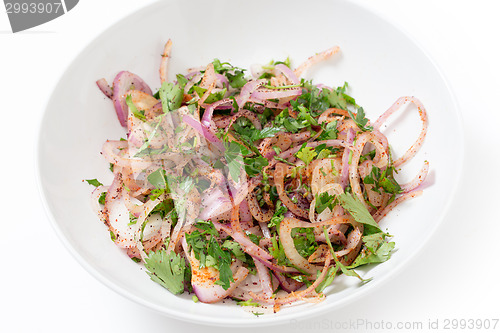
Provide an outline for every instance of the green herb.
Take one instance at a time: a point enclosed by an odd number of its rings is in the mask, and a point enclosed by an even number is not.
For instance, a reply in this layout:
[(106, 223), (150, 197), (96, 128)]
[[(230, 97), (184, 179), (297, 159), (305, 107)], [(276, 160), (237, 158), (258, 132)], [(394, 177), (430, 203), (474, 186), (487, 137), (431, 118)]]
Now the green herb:
[[(225, 88), (221, 90), (213, 93), (210, 93), (208, 97), (205, 99), (205, 103), (210, 104), (223, 99), (227, 91), (227, 89)], [(207, 89), (199, 86), (193, 86), (193, 88), (200, 97), (203, 96)]]
[(234, 241), (229, 240), (225, 240), (221, 247), (221, 248), (229, 250), (233, 253), (236, 258), (244, 262), (246, 262), (246, 256), (239, 243)]
[(105, 200), (107, 192), (102, 192), (101, 195), (100, 195), (98, 200), (99, 204), (103, 205), (105, 204)]
[(306, 165), (307, 166), (314, 158), (314, 157), (318, 155), (318, 154), (313, 148), (304, 146), (294, 155), (303, 161)]
[(132, 257), (131, 260), (132, 260), (137, 263), (138, 263), (142, 261), (141, 259), (136, 257)]
[(231, 141), (227, 147), (226, 145), (226, 151), (224, 152), (224, 156), (228, 167), (231, 178), (236, 182), (238, 182), (240, 175), (240, 173), (244, 163), (243, 156), (246, 152), (247, 155), (249, 152), (247, 148), (237, 142)]
[(275, 226), (279, 225), (284, 218), (284, 215), (288, 210), (286, 206), (282, 204), (282, 203), (279, 199), (276, 203), (275, 207), (275, 211), (272, 218), (271, 219), (268, 224), (268, 228), (277, 227)]
[[(180, 74), (177, 74), (176, 76), (178, 85), (179, 85), (182, 90), (184, 90), (185, 85), (188, 83), (188, 79), (186, 79), (184, 75)], [(156, 97), (159, 98), (159, 97), (160, 96)]]
[(359, 128), (363, 131), (372, 131), (374, 127), (370, 126), (367, 126), (369, 119), (365, 117), (364, 109), (361, 107), (359, 107), (356, 115), (355, 118), (353, 114), (349, 109), (348, 112), (349, 114)]
[(234, 74), (228, 72), (225, 74), (228, 79), (229, 83), (232, 88), (242, 88), (247, 82), (247, 80), (245, 79), (243, 70), (236, 70), (235, 69)]
[(111, 231), (109, 231), (111, 240), (114, 242), (116, 241), (116, 235), (112, 232), (114, 231), (109, 230)]
[(289, 263), (289, 261), (285, 254), (284, 249), (277, 237), (272, 237), (271, 240), (272, 245), (267, 249), (269, 249), (269, 253), (276, 259), (278, 265), (285, 265)]
[(386, 193), (395, 194), (401, 193), (401, 187), (394, 178), (393, 173), (394, 170), (393, 167), (388, 167), (381, 172), (379, 168), (375, 166), (373, 166), (370, 174), (366, 176), (363, 180), (365, 184), (371, 184), (375, 185), (372, 190), (379, 193), (379, 188), (382, 188)]
[(132, 100), (132, 96), (130, 94), (126, 96), (126, 103), (128, 106), (131, 113), (138, 119), (142, 121), (145, 121), (146, 119), (144, 112), (144, 110), (138, 110), (136, 106), (134, 104)]
[(89, 179), (84, 181), (88, 182), (87, 183), (91, 185), (96, 187), (104, 185), (101, 182), (96, 179)]
[(347, 210), (357, 222), (361, 223), (365, 225), (365, 234), (377, 233), (378, 232), (382, 232), (377, 223), (364, 205), (355, 197), (349, 193), (345, 193), (337, 196), (339, 201), (343, 208)]
[(229, 242), (225, 245), (232, 250), (228, 251), (223, 250), (216, 239), (219, 235), (212, 222), (200, 220), (194, 225), (200, 230), (195, 230), (190, 234), (186, 234), (186, 241), (193, 251), (197, 260), (199, 260), (201, 268), (210, 266), (216, 268), (219, 272), (219, 280), (215, 281), (215, 284), (220, 285), (226, 290), (230, 287), (230, 282), (234, 282), (233, 275), (230, 266), (232, 260), (230, 252), (237, 251), (235, 246)]
[(151, 279), (164, 287), (174, 294), (180, 294), (184, 292), (184, 275), (186, 268), (186, 263), (183, 257), (173, 251), (167, 254), (166, 250), (162, 250), (155, 252), (151, 251), (145, 261), (145, 266)]
[(167, 187), (166, 173), (164, 169), (162, 168), (158, 168), (158, 169), (151, 173), (147, 176), (148, 181), (157, 189), (166, 189)]
[(244, 76), (244, 71), (246, 70), (236, 67), (232, 66), (229, 62), (222, 62), (218, 59), (214, 59), (213, 63), (215, 72), (219, 74), (222, 74), (226, 76), (228, 80), (231, 87), (234, 88), (240, 88), (244, 86), (247, 82)]
[(265, 313), (257, 312), (252, 311), (253, 314), (258, 317), (261, 315), (262, 315)]
[(159, 96), (161, 100), (162, 104), (163, 112), (166, 113), (179, 109), (181, 105), (183, 98), (183, 89), (177, 85), (168, 82), (164, 82), (161, 87), (159, 91)]
[(281, 126), (277, 126), (265, 127), (261, 130), (257, 130), (251, 122), (247, 118), (241, 117), (236, 120), (237, 121), (233, 124), (232, 128), (235, 132), (239, 134), (242, 139), (249, 143), (252, 143), (258, 140), (266, 138), (276, 136), (274, 135), (285, 130), (285, 128)]
[(318, 126), (316, 119), (311, 114), (308, 109), (292, 100), (291, 103), (299, 112), (297, 118), (294, 118), (289, 115), (289, 110), (285, 109), (279, 114), (275, 118), (273, 122), (275, 127), (284, 127), (289, 132), (293, 133), (297, 133), (300, 129), (305, 128), (309, 128), (312, 126)]
[(192, 298), (193, 302), (196, 303), (199, 301), (198, 297), (195, 295), (193, 295)]
[(322, 192), (316, 199), (315, 209), (318, 214), (321, 214), (326, 208), (330, 208), (333, 212), (334, 203), (336, 198), (335, 195), (331, 195), (327, 192)]
[(313, 228), (293, 228), (291, 233), (294, 243), (295, 248), (302, 257), (307, 258), (315, 252), (318, 247), (315, 237)]
[(252, 299), (248, 299), (250, 300), (243, 301), (239, 301), (238, 300), (237, 305), (244, 306), (258, 306), (262, 305), (256, 302), (253, 302)]
[(257, 156), (255, 157), (246, 157), (244, 158), (245, 170), (247, 174), (247, 176), (252, 177), (253, 177), (262, 173), (262, 169), (269, 164), (267, 159), (262, 156)]
[(337, 125), (337, 121), (333, 121), (325, 124), (321, 122), (321, 126), (323, 130), (323, 132), (319, 135), (318, 140), (332, 140), (337, 139), (338, 134)]
[(259, 245), (260, 239), (263, 238), (259, 236), (252, 233), (246, 233), (247, 237), (249, 237), (249, 238), (254, 244)]
[(348, 276), (352, 276), (357, 278), (364, 282), (366, 282), (370, 280), (365, 280), (360, 277), (354, 270), (350, 269), (341, 263), (338, 259), (336, 255), (330, 240), (328, 234), (326, 226), (323, 226), (323, 231), (329, 248), (332, 256), (335, 262), (336, 267), (340, 268), (340, 269), (344, 275)]
[(386, 240), (387, 234), (382, 232), (369, 235), (363, 236), (364, 247), (358, 256), (355, 260), (348, 268), (353, 268), (372, 263), (381, 263), (387, 261), (391, 257), (391, 253), (395, 246), (395, 242), (387, 242)]
[[(337, 274), (339, 267), (337, 266), (333, 266), (328, 269), (326, 277), (321, 282), (316, 288), (315, 291), (318, 293), (322, 292), (325, 288), (333, 283), (334, 279)], [(319, 270), (317, 273), (319, 277), (320, 273), (321, 274)]]

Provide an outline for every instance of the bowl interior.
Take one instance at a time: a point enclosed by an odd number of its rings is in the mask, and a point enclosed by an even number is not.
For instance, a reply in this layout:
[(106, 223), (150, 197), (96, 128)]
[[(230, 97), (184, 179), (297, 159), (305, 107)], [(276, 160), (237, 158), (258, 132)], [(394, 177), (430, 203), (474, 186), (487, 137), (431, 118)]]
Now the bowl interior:
[[(215, 325), (267, 324), (305, 317), (331, 310), (375, 287), (411, 258), (429, 237), (442, 219), (449, 204), (459, 175), (463, 145), (460, 118), (454, 99), (443, 77), (419, 46), (400, 30), (373, 13), (346, 1), (316, 1), (318, 10), (306, 10), (302, 1), (273, 1), (257, 0), (252, 2), (221, 0), (209, 1), (179, 1), (158, 2), (122, 20), (96, 38), (74, 61), (62, 77), (49, 102), (40, 128), (38, 166), (40, 184), (49, 215), (63, 241), (80, 262), (101, 281), (123, 295), (162, 313), (180, 319)], [(156, 91), (160, 84), (158, 71), (163, 45), (169, 37), (174, 42), (169, 72), (172, 81), (175, 73), (184, 73), (187, 68), (205, 64), (217, 58), (245, 68), (255, 63), (265, 63), (290, 57), (295, 66), (315, 53), (338, 44), (341, 48), (341, 54), (315, 67), (305, 76), (333, 87), (349, 82), (350, 93), (365, 110), (368, 117), (374, 120), (400, 96), (417, 96), (426, 106), (429, 117), (429, 131), (424, 145), (416, 158), (397, 175), (402, 182), (411, 180), (426, 159), (432, 169), (424, 195), (399, 207), (383, 221), (382, 226), (394, 235), (397, 250), (388, 262), (362, 270), (365, 277), (374, 277), (372, 282), (362, 285), (352, 279), (340, 277), (335, 285), (327, 291), (328, 298), (320, 304), (304, 304), (282, 309), (278, 314), (257, 318), (229, 302), (211, 305), (194, 303), (189, 295), (175, 296), (150, 280), (141, 267), (132, 261), (112, 243), (105, 227), (92, 212), (90, 201), (91, 187), (82, 181), (93, 177), (108, 185), (112, 179), (107, 163), (99, 152), (105, 139), (117, 139), (126, 135), (116, 118), (112, 104), (97, 88), (94, 82), (102, 76), (111, 81), (119, 70), (128, 70), (139, 75)], [(394, 116), (383, 130), (388, 135), (396, 155), (400, 157), (416, 138), (421, 128), (416, 111), (410, 107)]]

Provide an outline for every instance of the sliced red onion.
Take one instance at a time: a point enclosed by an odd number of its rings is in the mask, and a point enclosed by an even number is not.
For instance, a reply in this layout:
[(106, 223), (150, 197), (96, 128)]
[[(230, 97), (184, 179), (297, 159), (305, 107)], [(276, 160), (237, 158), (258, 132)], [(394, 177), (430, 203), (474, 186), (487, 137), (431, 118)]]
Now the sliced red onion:
[(419, 187), (425, 180), (428, 174), (429, 168), (429, 162), (424, 160), (424, 164), (422, 168), (415, 178), (409, 183), (401, 185), (402, 194), (403, 193), (407, 193)]
[(275, 109), (284, 109), (290, 106), (290, 103), (279, 103), (267, 100), (265, 100), (254, 98), (251, 95), (250, 98), (248, 98), (247, 102), (262, 104), (265, 107)]
[(359, 162), (364, 146), (369, 142), (374, 145), (376, 150), (376, 154), (374, 160), (374, 164), (379, 168), (383, 168), (387, 166), (388, 162), (388, 154), (385, 150), (383, 146), (371, 132), (365, 132), (357, 136), (356, 142), (351, 159), (351, 163), (349, 166), (349, 178), (352, 191), (358, 198), (358, 199), (368, 207), (368, 205), (365, 201), (362, 189), (361, 190), (358, 168)]
[(108, 98), (112, 99), (113, 95), (113, 91), (111, 87), (109, 85), (105, 78), (102, 78), (95, 82), (99, 88)]
[(396, 168), (409, 161), (415, 155), (422, 145), (426, 135), (427, 131), (428, 123), (428, 119), (425, 107), (423, 105), (418, 99), (412, 96), (405, 96), (400, 98), (385, 112), (381, 115), (373, 125), (374, 129), (378, 130), (383, 123), (395, 112), (401, 108), (404, 105), (408, 103), (412, 103), (416, 105), (420, 118), (422, 122), (422, 128), (418, 138), (412, 146), (406, 151), (404, 155), (396, 160), (393, 164), (395, 168)]
[(273, 272), (273, 274), (278, 280), (283, 290), (290, 293), (295, 291), (302, 287), (304, 284), (303, 282), (299, 282), (293, 279), (286, 277), (281, 273)]
[(271, 234), (269, 229), (268, 226), (267, 222), (259, 222), (259, 225), (261, 229), (263, 235), (265, 239), (269, 239), (271, 238)]
[(183, 116), (183, 121), (197, 131), (206, 139), (210, 142), (221, 151), (225, 151), (223, 144), (209, 129), (199, 122), (190, 116), (186, 115)]
[(225, 75), (220, 74), (216, 73), (217, 82), (220, 87), (224, 87), (228, 88), (229, 86), (229, 82)]
[(98, 201), (102, 193), (107, 192), (109, 187), (110, 186), (102, 186), (102, 185), (95, 188), (91, 195), (91, 201), (92, 207), (94, 211), (102, 222), (106, 223), (106, 216), (101, 206)]
[(126, 103), (126, 98), (125, 93), (130, 90), (138, 90), (146, 93), (152, 96), (152, 92), (149, 86), (137, 75), (127, 71), (120, 71), (113, 81), (113, 95), (112, 97), (116, 112), (121, 125), (124, 127), (127, 127), (128, 107)]
[[(349, 155), (351, 151), (349, 148), (345, 148), (343, 153), (342, 160), (342, 164), (341, 177), (340, 184), (344, 190), (347, 185), (349, 180)], [(353, 129), (349, 128), (346, 139), (346, 143), (351, 144), (352, 144), (355, 137), (355, 133)]]
[(412, 198), (414, 198), (421, 195), (424, 192), (421, 190), (413, 190), (413, 191), (406, 193), (399, 197), (384, 208), (383, 209), (379, 209), (373, 216), (374, 219), (377, 223), (383, 218), (394, 208), (401, 203)]
[(275, 264), (256, 255), (254, 255), (250, 254), (254, 260), (258, 260), (272, 271), (274, 272), (285, 273), (296, 273), (299, 271), (298, 270), (292, 267), (284, 266), (279, 266)]
[(283, 64), (279, 64), (275, 66), (275, 70), (279, 71), (280, 72), (293, 84), (298, 84), (301, 82), (300, 81), (295, 73), (287, 66)]
[(202, 88), (208, 89), (211, 86), (215, 86), (215, 83), (217, 79), (213, 63), (209, 63), (206, 68), (201, 82), (199, 86)]
[(250, 96), (258, 100), (277, 99), (290, 97), (294, 97), (298, 96), (302, 94), (302, 88), (298, 87), (293, 87), (295, 88), (273, 89), (260, 88), (254, 91)]
[(333, 47), (326, 50), (316, 54), (310, 57), (304, 62), (294, 71), (297, 77), (301, 77), (304, 72), (310, 67), (315, 64), (323, 60), (325, 60), (332, 56), (340, 51), (340, 49), (337, 45)]
[(234, 115), (233, 115), (229, 124), (226, 128), (227, 132), (238, 118), (243, 117), (247, 118), (254, 126), (257, 130), (261, 130), (262, 129), (262, 125), (259, 119), (255, 113), (249, 110), (243, 109), (241, 109), (241, 110)]
[(237, 104), (239, 108), (245, 107), (244, 106), (251, 96), (254, 91), (258, 88), (263, 85), (267, 82), (264, 78), (259, 80), (251, 80), (246, 83), (242, 88), (239, 95), (236, 99)]
[(207, 220), (220, 215), (232, 209), (232, 203), (230, 199), (223, 193), (219, 187), (215, 187), (212, 191), (208, 191), (204, 192), (201, 198), (202, 205), (202, 209), (199, 218), (203, 220)]
[(226, 98), (219, 101), (215, 102), (211, 104), (206, 108), (202, 118), (201, 122), (205, 127), (210, 128), (211, 128), (213, 120), (212, 119), (214, 110), (218, 108), (223, 106), (232, 105), (233, 100), (228, 98)]
[(247, 199), (245, 199), (241, 201), (239, 205), (240, 210), (240, 214), (241, 222), (248, 223), (246, 224), (251, 224), (252, 220), (252, 216), (248, 205)]
[(287, 257), (294, 266), (303, 270), (311, 274), (315, 274), (320, 268), (308, 262), (308, 260), (302, 257), (296, 249), (291, 233), (292, 229), (298, 227), (302, 227), (303, 223), (299, 220), (290, 218), (284, 218), (280, 225), (280, 240), (283, 246), (284, 251)]
[(172, 42), (170, 38), (166, 44), (164, 48), (160, 65), (160, 77), (161, 83), (166, 82), (168, 78), (168, 67), (171, 51), (172, 46)]
[(263, 294), (265, 298), (272, 299), (273, 297), (273, 292), (271, 279), (270, 274), (267, 267), (257, 260), (254, 260), (254, 261), (262, 288)]

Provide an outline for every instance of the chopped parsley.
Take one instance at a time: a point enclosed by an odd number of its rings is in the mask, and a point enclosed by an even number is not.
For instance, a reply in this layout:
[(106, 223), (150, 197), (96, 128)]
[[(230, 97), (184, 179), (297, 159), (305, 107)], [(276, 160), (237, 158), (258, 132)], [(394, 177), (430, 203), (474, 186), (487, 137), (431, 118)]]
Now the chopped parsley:
[(359, 107), (356, 116), (349, 110), (348, 111), (349, 114), (359, 128), (363, 131), (372, 131), (374, 127), (366, 125), (368, 124), (369, 119), (365, 117), (364, 109), (361, 107)]
[[(211, 221), (198, 220), (195, 226), (198, 230), (195, 230), (189, 234), (186, 233), (186, 241), (193, 251), (196, 259), (200, 262), (199, 267), (201, 269), (205, 267), (213, 267), (219, 271), (219, 279), (214, 283), (222, 286), (226, 291), (230, 286), (230, 282), (235, 282), (230, 267), (232, 260), (231, 253), (237, 252), (240, 255), (235, 245), (231, 243), (225, 243), (221, 246), (217, 240), (218, 233)], [(231, 249), (229, 250), (224, 250), (223, 247)]]
[(88, 179), (86, 180), (85, 180), (88, 184), (96, 187), (104, 185), (101, 182), (96, 179)]

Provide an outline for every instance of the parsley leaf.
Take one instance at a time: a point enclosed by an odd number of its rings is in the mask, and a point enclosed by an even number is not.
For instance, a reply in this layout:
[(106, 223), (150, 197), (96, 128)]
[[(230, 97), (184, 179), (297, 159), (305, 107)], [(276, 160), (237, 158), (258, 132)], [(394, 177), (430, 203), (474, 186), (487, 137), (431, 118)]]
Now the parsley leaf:
[(307, 258), (315, 252), (318, 246), (317, 242), (316, 242), (313, 228), (294, 228), (291, 233), (294, 243), (295, 248), (302, 257)]
[(148, 274), (152, 280), (160, 284), (174, 294), (180, 294), (184, 292), (184, 282), (186, 266), (186, 263), (183, 257), (173, 251), (167, 254), (166, 250), (161, 250), (156, 252), (150, 252), (147, 258), (145, 258), (145, 266), (148, 270)]
[(248, 149), (242, 145), (236, 142), (231, 141), (227, 147), (224, 153), (225, 160), (226, 160), (230, 175), (233, 180), (237, 183), (240, 176), (241, 169), (244, 163), (243, 157), (242, 155), (246, 153), (247, 154), (249, 153)]
[(166, 174), (165, 170), (161, 168), (158, 168), (158, 169), (147, 176), (148, 181), (156, 188), (159, 189), (164, 189), (167, 187)]
[(105, 200), (107, 192), (102, 192), (98, 199), (99, 204), (103, 205), (105, 204)]
[(337, 125), (337, 121), (333, 121), (331, 122), (330, 122), (325, 125), (325, 123), (321, 123), (321, 128), (322, 126), (323, 131), (318, 138), (318, 140), (328, 140), (333, 139), (331, 140), (337, 139), (338, 134)]
[(370, 126), (366, 126), (369, 120), (365, 116), (365, 115), (364, 111), (362, 107), (359, 107), (356, 115), (355, 118), (353, 114), (349, 109), (348, 112), (349, 114), (359, 128), (363, 131), (372, 131), (374, 127)]
[(393, 167), (389, 167), (385, 169), (381, 172), (379, 168), (375, 166), (373, 166), (370, 174), (366, 176), (363, 180), (364, 183), (369, 184), (373, 184), (375, 185), (372, 190), (379, 193), (379, 188), (381, 188), (386, 192), (392, 194), (397, 194), (401, 192), (401, 188), (393, 176)]
[(304, 146), (294, 155), (303, 161), (306, 165), (307, 166), (314, 158), (318, 154), (313, 148)]
[(347, 210), (353, 217), (356, 221), (365, 225), (365, 234), (369, 234), (378, 232), (382, 232), (377, 223), (369, 212), (363, 204), (355, 197), (349, 193), (345, 193), (338, 195), (339, 201), (343, 208)]
[(340, 268), (341, 272), (347, 276), (352, 276), (356, 277), (362, 281), (366, 282), (370, 280), (365, 280), (360, 277), (355, 271), (344, 265), (339, 261), (334, 251), (333, 247), (329, 238), (326, 226), (323, 226), (323, 231), (329, 248), (332, 256), (335, 262), (335, 266), (339, 268)]
[(269, 164), (267, 159), (262, 156), (259, 156), (255, 157), (245, 157), (244, 160), (245, 166), (245, 170), (247, 174), (247, 176), (252, 177), (260, 174), (261, 173), (263, 168)]
[[(205, 99), (205, 103), (210, 104), (223, 99), (227, 91), (227, 89), (225, 88), (221, 90), (214, 93), (210, 93), (210, 95)], [(192, 87), (200, 97), (207, 91), (207, 89), (196, 85)]]
[(395, 242), (387, 242), (385, 239), (387, 234), (382, 232), (365, 236), (363, 236), (363, 242), (365, 246), (353, 263), (348, 268), (353, 268), (372, 263), (379, 263), (387, 261), (391, 257), (391, 253), (395, 246)]
[(232, 88), (242, 88), (247, 82), (247, 80), (245, 79), (243, 70), (236, 70), (235, 69), (234, 74), (230, 73), (229, 72), (225, 74), (228, 79), (229, 83)]
[(246, 261), (246, 256), (239, 243), (234, 241), (229, 240), (225, 240), (221, 247), (231, 251), (235, 256), (237, 260), (238, 259), (244, 262)]
[(96, 179), (87, 179), (89, 180), (85, 180), (88, 184), (96, 187), (104, 185), (101, 182)]
[(176, 110), (180, 107), (182, 102), (183, 96), (183, 90), (177, 85), (168, 82), (164, 82), (161, 87), (159, 91), (159, 96), (161, 100), (162, 104), (163, 112), (165, 113)]
[[(222, 247), (218, 244), (217, 238), (219, 235), (212, 222), (200, 220), (195, 225), (199, 230), (194, 231), (189, 234), (186, 233), (186, 241), (193, 251), (196, 258), (200, 263), (199, 267), (202, 268), (209, 266), (216, 268), (219, 272), (219, 280), (215, 281), (215, 284), (221, 285), (226, 291), (230, 286), (230, 282), (234, 282), (233, 275), (230, 266), (232, 260), (231, 256), (231, 252), (238, 253), (238, 256), (242, 257), (236, 246), (238, 243), (234, 244), (231, 242), (225, 242)], [(231, 250), (227, 251), (223, 250), (223, 246)]]
[(321, 214), (326, 208), (330, 208), (332, 210), (335, 200), (335, 195), (331, 195), (327, 192), (322, 192), (316, 199), (315, 209), (318, 214)]
[(275, 211), (273, 216), (268, 224), (268, 228), (270, 228), (278, 226), (284, 218), (284, 215), (288, 210), (286, 206), (282, 204), (283, 203), (279, 200), (278, 200), (275, 207)]
[[(316, 287), (315, 291), (318, 293), (322, 292), (326, 287), (332, 284), (334, 279), (337, 274), (339, 267), (337, 266), (333, 266), (328, 269), (327, 274), (323, 281)], [(319, 270), (318, 272), (318, 276), (321, 274)]]

